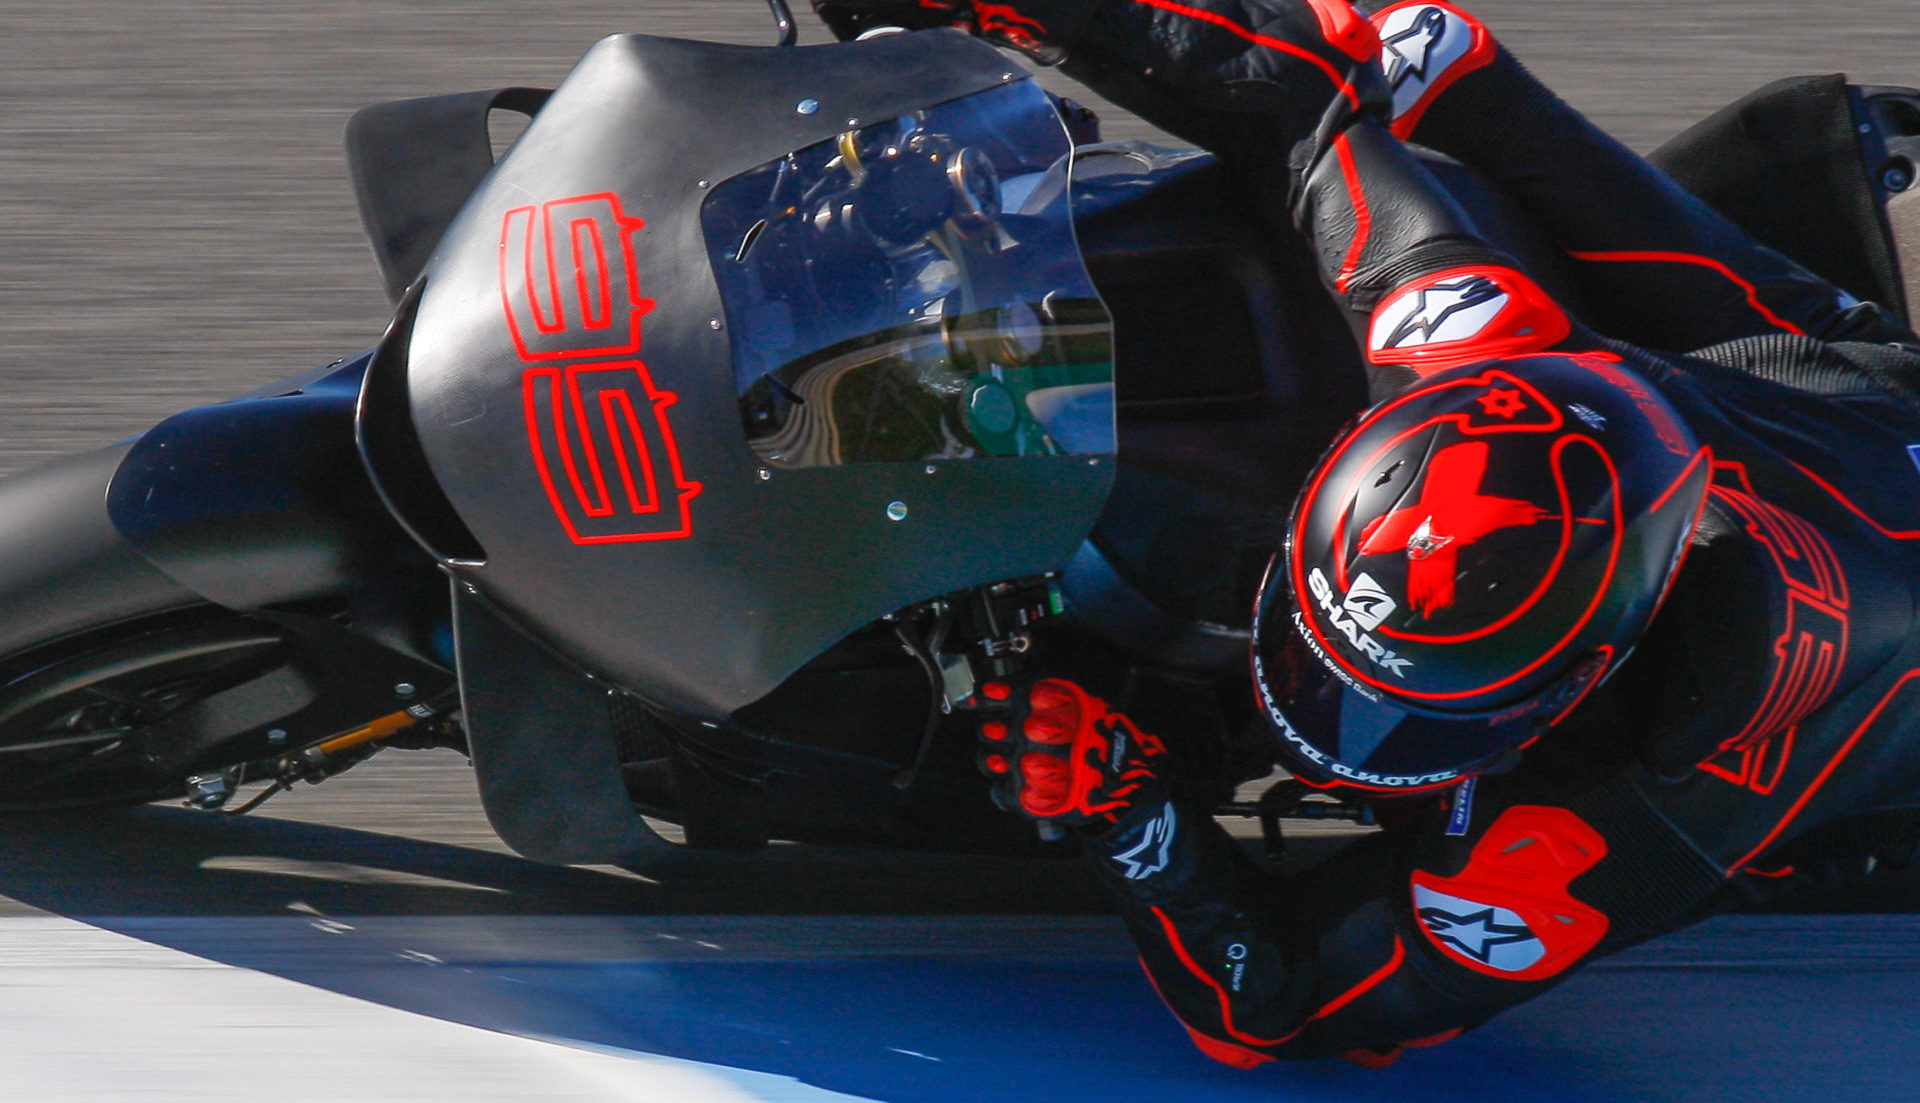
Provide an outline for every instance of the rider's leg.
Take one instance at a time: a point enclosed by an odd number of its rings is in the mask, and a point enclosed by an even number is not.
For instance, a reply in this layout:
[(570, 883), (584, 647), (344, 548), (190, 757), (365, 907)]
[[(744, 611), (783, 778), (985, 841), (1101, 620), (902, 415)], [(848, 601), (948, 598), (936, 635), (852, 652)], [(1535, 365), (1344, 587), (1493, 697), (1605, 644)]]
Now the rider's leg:
[(1535, 351), (1568, 340), (1581, 343), (1565, 316), (1506, 256), (1480, 239), (1469, 220), (1388, 128), (1371, 27), (1342, 24), (1336, 15), (1354, 13), (1340, 0), (1136, 0), (1095, 4), (1087, 0), (1051, 0), (1022, 7), (1077, 28), (1062, 68), (1117, 103), (1221, 156), (1256, 190), (1253, 216), (1263, 216), (1305, 236), (1326, 284), (1363, 332), (1379, 395), (1416, 375), (1473, 359)]
[(1608, 335), (1648, 346), (1684, 352), (1740, 337), (1779, 332), (1801, 333), (1828, 340), (1896, 341), (1913, 339), (1897, 319), (1870, 305), (1864, 307), (1820, 277), (1763, 245), (1594, 125), (1533, 77), (1476, 19), (1444, 0), (1405, 0), (1372, 15), (1382, 39), (1381, 66), (1393, 98), (1392, 123), (1395, 134), (1455, 157), (1496, 181), (1538, 218), (1566, 251), (1581, 262), (1581, 282), (1594, 327)]

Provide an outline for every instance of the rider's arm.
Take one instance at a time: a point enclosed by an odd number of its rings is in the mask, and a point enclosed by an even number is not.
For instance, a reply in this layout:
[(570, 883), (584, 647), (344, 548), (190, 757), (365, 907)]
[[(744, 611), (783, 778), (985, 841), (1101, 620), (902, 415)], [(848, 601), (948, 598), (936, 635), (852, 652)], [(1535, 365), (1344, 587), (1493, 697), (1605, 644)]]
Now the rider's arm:
[(1729, 899), (1722, 877), (1672, 836), (1629, 785), (1618, 783), (1555, 796), (1555, 785), (1483, 778), (1462, 835), (1448, 836), (1449, 811), (1438, 802), (1398, 827), (1357, 841), (1316, 868), (1285, 878), (1265, 872), (1201, 809), (1139, 808), (1113, 830), (1086, 840), (1160, 994), (1209, 1056), (1245, 1067), (1273, 1058), (1391, 1055), (1398, 1047), (1444, 1040), (1550, 988), (1592, 958), (1703, 914)]
[(1302, 236), (1314, 253), (1323, 283), (1348, 314), (1364, 342), (1376, 396), (1392, 392), (1424, 374), (1476, 360), (1559, 347), (1593, 348), (1592, 340), (1505, 254), (1482, 239), (1469, 218), (1392, 132), (1386, 119), (1390, 101), (1375, 59), (1379, 42), (1364, 19), (1345, 24), (1328, 13), (1348, 12), (1344, 1), (1277, 3), (1212, 0), (1180, 5), (1151, 0), (1096, 4), (1088, 0), (1022, 0), (1020, 7), (1046, 21), (1076, 27), (1061, 70), (1156, 125), (1217, 154), (1246, 183), (1256, 201), (1247, 217)]

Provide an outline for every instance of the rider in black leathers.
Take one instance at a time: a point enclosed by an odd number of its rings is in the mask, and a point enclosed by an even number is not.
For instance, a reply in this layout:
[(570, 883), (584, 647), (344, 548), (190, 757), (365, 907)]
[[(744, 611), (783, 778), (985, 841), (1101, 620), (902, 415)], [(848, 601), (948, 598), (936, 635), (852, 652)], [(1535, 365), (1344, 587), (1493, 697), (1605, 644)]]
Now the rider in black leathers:
[[(1920, 342), (1898, 319), (1765, 248), (1588, 122), (1534, 79), (1468, 15), (1446, 3), (1409, 0), (1365, 17), (1333, 0), (815, 0), (843, 37), (874, 23), (963, 26), (1053, 59), (1110, 100), (1217, 154), (1254, 185), (1265, 218), (1308, 239), (1326, 284), (1365, 342), (1375, 398), (1391, 396), (1448, 367), (1550, 350), (1612, 354), (1655, 388), (1713, 455), (1713, 484), (1672, 588), (1633, 656), (1505, 772), (1480, 777), (1473, 798), (1429, 798), (1316, 869), (1282, 880), (1258, 869), (1199, 806), (1170, 797), (1162, 748), (1065, 681), (996, 688), (985, 733), (1007, 802), (1035, 816), (1076, 823), (1164, 998), (1208, 1054), (1235, 1064), (1336, 1054), (1378, 1064), (1408, 1046), (1443, 1040), (1551, 987), (1587, 961), (1703, 917), (1909, 859), (1920, 839), (1920, 396)], [(1405, 138), (1456, 158), (1504, 187), (1574, 259), (1584, 316), (1573, 319), (1485, 241), (1401, 144)], [(1531, 305), (1523, 327), (1451, 341), (1372, 323), (1423, 278), (1458, 272), (1483, 274)], [(1058, 770), (1009, 768), (1034, 752), (1063, 756)], [(1536, 929), (1521, 914), (1548, 915), (1568, 933)]]

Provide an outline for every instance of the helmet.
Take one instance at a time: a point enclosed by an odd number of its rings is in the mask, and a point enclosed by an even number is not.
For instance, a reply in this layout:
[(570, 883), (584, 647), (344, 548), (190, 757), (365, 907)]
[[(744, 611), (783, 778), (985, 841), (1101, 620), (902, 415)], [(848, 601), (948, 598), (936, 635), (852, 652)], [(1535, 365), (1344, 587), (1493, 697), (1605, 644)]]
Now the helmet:
[(1309, 783), (1401, 792), (1447, 785), (1494, 765), (1553, 725), (1624, 660), (1648, 624), (1670, 585), (1705, 500), (1711, 458), (1665, 399), (1614, 355), (1598, 354), (1524, 356), (1445, 371), (1365, 413), (1323, 456), (1296, 502), (1284, 550), (1270, 562), (1255, 612), (1252, 661), (1263, 713), (1280, 737), (1290, 766)]

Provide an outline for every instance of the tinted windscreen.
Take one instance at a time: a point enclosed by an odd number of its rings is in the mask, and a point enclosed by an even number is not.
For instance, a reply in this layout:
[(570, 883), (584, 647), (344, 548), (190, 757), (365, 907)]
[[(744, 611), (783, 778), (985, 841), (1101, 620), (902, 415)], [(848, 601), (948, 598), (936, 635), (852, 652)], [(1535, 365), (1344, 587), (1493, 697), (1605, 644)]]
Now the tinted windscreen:
[(1066, 185), (1072, 147), (1050, 101), (1034, 83), (1024, 81), (853, 130), (717, 185), (703, 209), (704, 232), (725, 305), (746, 438), (765, 463), (787, 467), (986, 456), (1113, 452), (1112, 327), (1082, 264), (1071, 223)]

